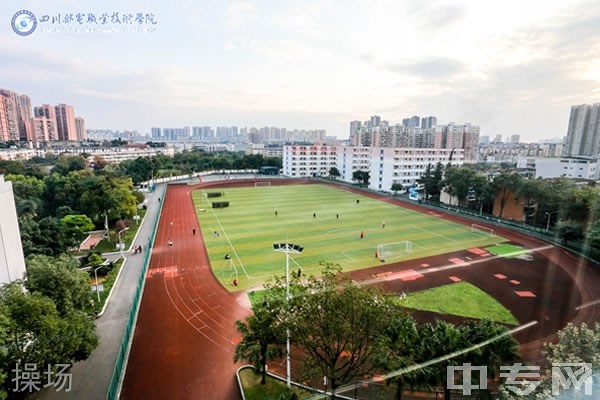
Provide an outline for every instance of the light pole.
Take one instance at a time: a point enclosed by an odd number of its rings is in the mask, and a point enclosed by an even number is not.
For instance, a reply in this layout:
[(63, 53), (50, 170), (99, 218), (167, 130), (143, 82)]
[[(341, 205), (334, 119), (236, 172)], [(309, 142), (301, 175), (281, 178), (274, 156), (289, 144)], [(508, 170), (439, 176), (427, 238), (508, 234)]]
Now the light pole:
[(101, 269), (104, 266), (100, 266), (94, 269), (95, 281), (96, 290), (98, 301), (99, 304), (100, 302), (99, 287), (97, 274), (97, 270)]
[(119, 250), (120, 248), (121, 252), (124, 250), (124, 244), (122, 242), (121, 237), (121, 233), (129, 229), (129, 227), (125, 227), (125, 228), (117, 232), (118, 234), (119, 246)]
[(551, 212), (545, 212), (545, 214), (547, 217), (546, 233), (547, 232), (549, 232), (550, 223), (551, 217), (551, 215), (558, 212), (559, 211), (555, 211)]
[[(299, 254), (303, 251), (303, 247), (295, 244), (289, 243), (274, 243), (273, 246), (275, 252), (282, 252), (286, 254), (286, 301), (289, 302), (290, 298), (290, 291), (289, 268), (289, 254)], [(286, 328), (286, 348), (287, 358), (286, 362), (287, 384), (287, 388), (291, 387), (291, 367), (290, 344), (290, 337), (289, 328)]]

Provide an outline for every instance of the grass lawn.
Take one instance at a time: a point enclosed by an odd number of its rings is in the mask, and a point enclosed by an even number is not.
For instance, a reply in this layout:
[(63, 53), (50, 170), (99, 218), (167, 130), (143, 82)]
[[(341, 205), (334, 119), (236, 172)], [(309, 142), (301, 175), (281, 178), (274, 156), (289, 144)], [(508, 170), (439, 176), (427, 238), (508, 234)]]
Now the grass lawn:
[(404, 299), (397, 298), (397, 302), (404, 307), (414, 309), (461, 316), (479, 319), (486, 318), (492, 319), (496, 322), (514, 325), (518, 325), (517, 319), (513, 316), (511, 312), (507, 309), (494, 298), (479, 288), (467, 282), (458, 282), (414, 293), (409, 295)]
[(518, 257), (517, 256), (529, 253), (529, 250), (523, 248), (523, 247), (507, 243), (504, 243), (493, 246), (485, 248), (485, 250), (494, 255), (498, 255), (508, 258)]
[[(143, 209), (138, 209), (138, 214), (140, 217), (139, 223), (133, 223), (130, 228), (121, 234), (121, 238), (125, 244), (125, 251), (129, 248), (138, 230), (145, 215), (147, 210)], [(111, 241), (104, 239), (99, 242), (94, 249), (103, 252), (114, 252), (119, 251), (116, 246), (118, 241), (117, 233), (114, 233), (114, 229), (111, 229)]]
[[(255, 373), (252, 368), (245, 368), (240, 371), (240, 378), (246, 400), (279, 400), (283, 398), (288, 399), (293, 391), (297, 394), (299, 399), (307, 398), (311, 397), (311, 393), (303, 390), (294, 386), (290, 389), (287, 388), (285, 382), (280, 381), (271, 377), (267, 376), (266, 384), (261, 386), (260, 382), (261, 376)], [(285, 395), (285, 397), (280, 396)]]
[[(216, 275), (229, 290), (235, 290), (261, 287), (264, 281), (276, 274), (284, 274), (286, 259), (284, 254), (274, 252), (272, 243), (289, 241), (304, 247), (303, 254), (290, 256), (290, 272), (295, 273), (300, 266), (305, 275), (317, 270), (320, 260), (339, 264), (347, 271), (439, 254), (475, 247), (487, 246), (504, 242), (504, 238), (479, 232), (471, 232), (470, 227), (349, 192), (345, 190), (325, 185), (308, 185), (297, 185), (199, 190), (192, 192), (196, 210), (206, 210), (197, 213), (212, 267)], [(406, 240), (412, 241), (412, 253), (388, 255), (384, 264), (374, 257), (378, 244), (401, 242)], [(230, 207), (219, 209), (211, 208), (211, 201), (230, 201)], [(205, 198), (205, 192), (222, 192), (225, 197)], [(235, 273), (234, 268), (238, 271), (238, 287), (231, 286)], [(360, 232), (364, 232), (364, 238), (360, 238)], [(230, 260), (225, 259), (226, 254), (230, 255)]]
[[(104, 276), (99, 278), (99, 284), (103, 284), (103, 289), (100, 293), (100, 302), (98, 302), (98, 297), (96, 293), (92, 293), (94, 302), (93, 309), (98, 314), (102, 309), (111, 290), (114, 285), (117, 276), (123, 264), (124, 260), (123, 258), (118, 258), (114, 263), (113, 269)], [(95, 278), (92, 270), (92, 274), (90, 276), (90, 285), (93, 286), (95, 285)]]

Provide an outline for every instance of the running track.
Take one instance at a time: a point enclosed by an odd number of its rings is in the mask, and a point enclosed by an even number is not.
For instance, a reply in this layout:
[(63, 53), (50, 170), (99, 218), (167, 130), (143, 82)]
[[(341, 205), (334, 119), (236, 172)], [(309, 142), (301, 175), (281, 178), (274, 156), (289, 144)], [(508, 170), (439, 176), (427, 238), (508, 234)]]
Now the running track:
[[(211, 272), (191, 199), (191, 190), (200, 187), (253, 185), (254, 181), (169, 186), (158, 230), (122, 391), (121, 399), (240, 399), (234, 372), (237, 367), (232, 361), (236, 331), (233, 323), (249, 314), (245, 293), (229, 294), (216, 280)], [(552, 247), (535, 253), (535, 262), (507, 262), (500, 258), (474, 266), (427, 274), (425, 278), (409, 282), (399, 280), (380, 283), (388, 290), (418, 290), (449, 282), (448, 277), (457, 275), (489, 292), (511, 310), (522, 324), (535, 319), (538, 323), (535, 328), (517, 335), (523, 356), (530, 361), (539, 362), (543, 342), (556, 339), (554, 333), (569, 321), (592, 323), (600, 320), (600, 305), (593, 305), (577, 310), (577, 306), (600, 300), (600, 267), (592, 265), (561, 249)], [(537, 294), (536, 298), (520, 299), (510, 295), (503, 287), (507, 282), (500, 282), (489, 277), (498, 272), (520, 280), (520, 289), (531, 290)], [(444, 265), (450, 257), (465, 257), (464, 251), (386, 266), (384, 270), (393, 271), (415, 268), (415, 264)], [(494, 227), (499, 234), (529, 248), (548, 247), (546, 243), (509, 230)], [(419, 206), (364, 192), (359, 193), (423, 212), (431, 212)], [(441, 218), (471, 225), (471, 220), (457, 215), (436, 211)], [(350, 273), (356, 281), (372, 279), (373, 270), (363, 270)], [(433, 320), (434, 315), (419, 311), (415, 316), (422, 321)], [(173, 239), (173, 248), (167, 245), (168, 239)], [(274, 365), (272, 370), (283, 371), (280, 366)], [(281, 185), (300, 181), (281, 181)], [(191, 235), (194, 227), (197, 231), (196, 236)], [(380, 266), (378, 272), (384, 271)]]

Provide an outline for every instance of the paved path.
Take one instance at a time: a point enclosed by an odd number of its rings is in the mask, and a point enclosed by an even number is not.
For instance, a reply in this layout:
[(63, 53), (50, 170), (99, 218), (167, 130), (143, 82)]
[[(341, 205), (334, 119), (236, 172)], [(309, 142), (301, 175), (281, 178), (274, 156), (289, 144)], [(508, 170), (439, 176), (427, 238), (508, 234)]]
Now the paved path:
[[(36, 394), (31, 398), (38, 399), (56, 400), (69, 399), (104, 400), (109, 386), (123, 334), (128, 318), (140, 272), (143, 266), (144, 254), (134, 255), (130, 252), (123, 252), (127, 259), (104, 314), (96, 320), (97, 332), (100, 338), (100, 344), (86, 361), (76, 363), (72, 369), (72, 390), (68, 392), (63, 391), (57, 392), (51, 387)], [(152, 233), (153, 222), (160, 208), (157, 198), (162, 196), (164, 185), (160, 185), (155, 192), (147, 194), (148, 204), (148, 209), (137, 236), (135, 243), (147, 245), (149, 237)], [(107, 254), (108, 259), (115, 259), (119, 257), (120, 253)]]

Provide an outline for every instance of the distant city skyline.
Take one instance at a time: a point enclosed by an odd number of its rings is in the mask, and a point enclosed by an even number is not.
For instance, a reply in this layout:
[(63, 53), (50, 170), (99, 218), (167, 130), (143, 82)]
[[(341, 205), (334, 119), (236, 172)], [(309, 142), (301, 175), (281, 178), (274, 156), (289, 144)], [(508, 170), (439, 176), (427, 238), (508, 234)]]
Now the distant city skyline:
[[(125, 3), (113, 0), (83, 6), (66, 0), (57, 0), (50, 3), (5, 1), (0, 6), (0, 45), (2, 86), (30, 96), (32, 104), (74, 104), (88, 128), (134, 130), (148, 134), (152, 126), (292, 126), (307, 130), (326, 129), (328, 135), (348, 138), (348, 123), (365, 115), (384, 115), (395, 122), (412, 115), (436, 116), (440, 125), (455, 121), (471, 121), (480, 126), (482, 135), (519, 135), (523, 143), (566, 136), (571, 105), (600, 102), (600, 3), (593, 1), (507, 1), (496, 3), (467, 1), (445, 2), (375, 2), (363, 0), (338, 1), (272, 2), (252, 0), (191, 2), (174, 0), (167, 3), (136, 0)], [(13, 14), (24, 8), (38, 16), (72, 12), (151, 12), (157, 21), (153, 33), (45, 32), (40, 29), (27, 38), (16, 35), (9, 24)]]

